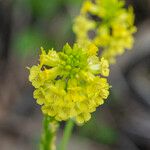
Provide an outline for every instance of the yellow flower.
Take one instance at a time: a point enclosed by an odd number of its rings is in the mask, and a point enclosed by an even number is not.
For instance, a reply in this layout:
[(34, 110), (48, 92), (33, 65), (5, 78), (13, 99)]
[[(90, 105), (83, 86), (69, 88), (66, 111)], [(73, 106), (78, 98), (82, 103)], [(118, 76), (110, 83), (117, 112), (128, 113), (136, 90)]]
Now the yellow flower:
[(101, 62), (100, 63), (101, 67), (100, 71), (103, 76), (108, 76), (109, 75), (109, 71), (108, 67), (109, 67), (108, 61), (103, 58), (101, 58)]
[[(133, 45), (134, 42), (133, 35), (136, 31), (136, 27), (134, 25), (134, 19), (133, 8), (131, 7), (127, 8), (129, 9), (124, 8), (125, 4), (124, 0), (95, 0), (95, 2), (93, 2), (89, 0), (85, 0), (81, 9), (80, 15), (76, 17), (73, 27), (73, 30), (76, 35), (76, 40), (79, 45), (84, 48), (87, 49), (91, 43), (95, 44), (98, 48), (100, 48), (101, 57), (103, 57), (109, 61), (110, 63), (114, 63), (116, 60), (116, 56), (123, 54), (125, 51), (125, 49), (131, 49)], [(95, 34), (94, 36), (90, 36), (89, 32), (93, 31)]]
[(40, 64), (36, 66), (31, 67), (30, 70), (29, 80), (35, 88), (34, 94), (33, 95), (39, 105), (41, 105), (42, 112), (45, 114), (55, 118), (58, 121), (67, 120), (71, 118), (77, 121), (77, 123), (81, 124), (87, 121), (91, 118), (91, 113), (97, 109), (95, 108), (104, 103), (104, 100), (108, 98), (109, 92), (109, 85), (106, 78), (103, 76), (108, 76), (109, 72), (108, 63), (104, 58), (100, 59), (96, 55), (98, 49), (94, 45), (90, 45), (86, 51), (75, 43), (72, 49), (67, 43), (61, 52), (57, 52), (53, 49), (46, 53), (42, 47), (42, 53), (40, 56)]
[(83, 47), (81, 48), (87, 48), (87, 46), (91, 44), (91, 41), (88, 36), (88, 31), (93, 30), (95, 29), (96, 25), (96, 24), (93, 20), (89, 20), (89, 19), (81, 15), (80, 15), (75, 19), (75, 23), (73, 27), (73, 31), (78, 34), (76, 34), (77, 38), (77, 43)]

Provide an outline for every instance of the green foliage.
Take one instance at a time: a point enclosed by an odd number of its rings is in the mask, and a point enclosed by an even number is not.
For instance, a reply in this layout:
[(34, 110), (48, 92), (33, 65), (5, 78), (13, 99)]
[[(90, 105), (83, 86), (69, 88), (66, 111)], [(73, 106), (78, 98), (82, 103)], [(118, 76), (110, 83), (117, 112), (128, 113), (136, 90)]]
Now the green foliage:
[(31, 7), (32, 11), (35, 16), (41, 16), (39, 17), (47, 16), (47, 17), (54, 14), (57, 8), (61, 3), (61, 0), (49, 0), (51, 1), (47, 0), (28, 0), (29, 4)]
[(43, 45), (44, 43), (44, 37), (43, 39), (42, 34), (40, 34), (37, 30), (33, 29), (28, 29), (16, 35), (14, 40), (13, 41), (13, 49), (14, 49), (16, 54), (22, 57), (27, 57), (25, 56), (33, 55), (37, 54), (39, 47)]
[(116, 140), (117, 142), (118, 135), (116, 130), (112, 127), (108, 125), (104, 122), (101, 119), (101, 122), (98, 122), (97, 119), (94, 118), (94, 115), (91, 120), (82, 127), (81, 128), (80, 130), (79, 128), (79, 133), (83, 136), (85, 136), (91, 139), (95, 140), (104, 144), (109, 144), (107, 145), (115, 144)]

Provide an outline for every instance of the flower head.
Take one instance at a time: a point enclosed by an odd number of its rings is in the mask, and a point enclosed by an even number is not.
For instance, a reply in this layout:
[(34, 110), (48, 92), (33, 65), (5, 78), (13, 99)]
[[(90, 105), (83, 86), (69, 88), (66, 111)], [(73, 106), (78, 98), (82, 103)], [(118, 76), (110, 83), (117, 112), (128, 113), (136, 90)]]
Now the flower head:
[[(125, 4), (123, 0), (95, 0), (95, 2), (93, 2), (89, 0), (85, 0), (81, 9), (80, 15), (76, 17), (73, 29), (76, 35), (77, 42), (81, 47), (86, 48), (90, 43), (94, 43), (98, 48), (99, 46), (102, 56), (106, 59), (111, 63), (115, 62), (116, 56), (124, 53), (125, 49), (131, 49), (133, 44), (133, 34), (136, 30), (136, 28), (134, 25), (134, 16), (132, 6), (127, 9), (123, 8)], [(92, 35), (89, 33), (93, 33)]]
[(38, 103), (41, 107), (43, 113), (55, 118), (58, 121), (67, 120), (71, 118), (75, 119), (77, 123), (83, 123), (89, 120), (93, 111), (95, 111), (98, 106), (102, 104), (109, 94), (109, 85), (106, 78), (109, 73), (108, 62), (103, 58), (99, 59), (96, 55), (98, 49), (93, 45), (90, 45), (87, 51), (80, 47), (75, 43), (72, 49), (67, 43), (61, 52), (57, 52), (53, 49), (46, 53), (44, 49), (41, 47), (42, 53), (40, 56), (40, 64), (30, 68), (30, 72), (29, 79), (32, 84), (35, 88), (34, 94), (33, 94)]

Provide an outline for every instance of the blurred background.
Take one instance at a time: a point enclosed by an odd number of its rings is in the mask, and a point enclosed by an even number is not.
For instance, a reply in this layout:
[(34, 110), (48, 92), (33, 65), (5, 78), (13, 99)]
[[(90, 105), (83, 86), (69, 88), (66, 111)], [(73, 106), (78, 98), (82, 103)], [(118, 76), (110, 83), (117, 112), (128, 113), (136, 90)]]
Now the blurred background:
[[(45, 49), (50, 48), (61, 49), (66, 42), (73, 43), (75, 37), (72, 31), (72, 25), (74, 17), (78, 14), (82, 1), (83, 0), (0, 0), (0, 150), (34, 150), (38, 149), (38, 142), (40, 137), (42, 122), (41, 124), (42, 118), (40, 108), (32, 97), (33, 89), (28, 80), (28, 71), (25, 66), (31, 66), (39, 61), (38, 60), (39, 49), (42, 45)], [(150, 0), (126, 0), (127, 5), (132, 4), (134, 8), (136, 17), (136, 24), (138, 31), (135, 35), (135, 43), (132, 51), (127, 51), (126, 54), (118, 58), (116, 65), (112, 65), (109, 81), (112, 86), (110, 96), (103, 106), (99, 107), (93, 115), (91, 120), (82, 127), (75, 127), (67, 150), (150, 150)], [(58, 134), (60, 138), (62, 134), (62, 130), (61, 129)]]

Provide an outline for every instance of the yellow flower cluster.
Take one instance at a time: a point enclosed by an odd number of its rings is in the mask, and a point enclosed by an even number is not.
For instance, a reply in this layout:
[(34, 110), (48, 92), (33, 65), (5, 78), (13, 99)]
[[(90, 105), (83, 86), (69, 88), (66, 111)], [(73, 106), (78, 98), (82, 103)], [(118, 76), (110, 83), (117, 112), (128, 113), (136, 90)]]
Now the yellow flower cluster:
[(133, 39), (133, 35), (136, 31), (136, 27), (134, 25), (134, 16), (132, 7), (127, 8), (129, 9), (124, 8), (125, 5), (124, 0), (95, 0), (94, 2), (89, 0), (86, 0), (83, 4), (83, 5), (81, 9), (80, 15), (76, 17), (73, 28), (73, 30), (76, 35), (76, 41), (81, 47), (85, 48), (91, 43), (95, 44), (100, 50), (101, 56), (108, 60), (110, 63), (114, 63), (116, 58), (116, 56), (120, 55), (124, 53), (125, 49), (131, 49), (134, 41)]
[(75, 43), (72, 49), (67, 43), (61, 52), (57, 52), (54, 50), (49, 50), (47, 54), (44, 49), (41, 47), (42, 52), (40, 56), (40, 63), (31, 67), (30, 70), (29, 80), (35, 88), (34, 95), (35, 100), (36, 99), (38, 104), (41, 105), (41, 108), (44, 114), (54, 117), (58, 121), (67, 120), (71, 118), (76, 120), (77, 123), (81, 124), (87, 121), (91, 118), (91, 113), (94, 112), (99, 105), (103, 104), (104, 100), (108, 97), (109, 93), (109, 85), (106, 78), (109, 74), (108, 62), (103, 58), (99, 59), (96, 55), (99, 49), (93, 45), (89, 45), (88, 49), (85, 50), (81, 48)]

